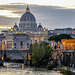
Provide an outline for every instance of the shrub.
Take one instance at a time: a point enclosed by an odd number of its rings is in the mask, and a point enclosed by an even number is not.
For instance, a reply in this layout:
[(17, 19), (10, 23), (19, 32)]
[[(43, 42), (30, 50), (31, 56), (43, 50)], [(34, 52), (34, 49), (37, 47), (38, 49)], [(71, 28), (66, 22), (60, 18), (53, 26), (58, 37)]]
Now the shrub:
[(48, 64), (46, 68), (48, 69), (46, 70), (52, 70), (54, 65), (52, 64)]

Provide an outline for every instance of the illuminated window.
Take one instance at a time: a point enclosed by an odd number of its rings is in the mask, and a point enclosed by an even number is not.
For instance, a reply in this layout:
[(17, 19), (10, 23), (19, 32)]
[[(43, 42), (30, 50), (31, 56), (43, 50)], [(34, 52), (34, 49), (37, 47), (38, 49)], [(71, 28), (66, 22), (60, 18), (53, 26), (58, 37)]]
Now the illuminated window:
[(44, 30), (45, 31), (46, 31), (45, 27)]
[(65, 44), (64, 42), (63, 44)]
[(3, 43), (2, 46), (2, 50), (4, 50), (5, 45)]
[(40, 31), (39, 34), (41, 33)]
[(32, 36), (31, 39), (32, 41)]
[(36, 39), (38, 38), (34, 37), (35, 40), (38, 40)]
[(21, 31), (20, 34), (22, 33)]
[(36, 31), (35, 34), (37, 33)]
[(17, 31), (16, 34), (18, 33)]
[(31, 33), (32, 35), (32, 32)]
[(14, 30), (16, 30), (15, 27)]
[(13, 31), (12, 27), (11, 30), (12, 31)]
[(24, 32), (25, 34), (27, 33), (25, 32)]

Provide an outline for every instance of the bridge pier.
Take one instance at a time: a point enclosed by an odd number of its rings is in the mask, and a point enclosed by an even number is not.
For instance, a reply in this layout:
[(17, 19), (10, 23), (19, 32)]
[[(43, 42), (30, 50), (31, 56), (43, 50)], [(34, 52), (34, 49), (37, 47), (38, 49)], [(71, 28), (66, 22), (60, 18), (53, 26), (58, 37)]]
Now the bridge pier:
[(74, 59), (75, 57), (75, 53), (71, 53), (70, 56), (70, 63), (71, 67), (75, 67), (74, 64), (75, 66), (75, 59)]
[(58, 59), (57, 57), (58, 61), (58, 67), (60, 71), (61, 68), (61, 58), (59, 54), (59, 51), (57, 51), (57, 55)]
[(75, 50), (74, 52), (71, 50), (67, 51), (69, 50), (65, 51), (62, 51), (63, 55), (63, 56), (62, 60), (63, 58), (62, 62), (63, 60), (62, 64), (66, 66), (75, 67)]

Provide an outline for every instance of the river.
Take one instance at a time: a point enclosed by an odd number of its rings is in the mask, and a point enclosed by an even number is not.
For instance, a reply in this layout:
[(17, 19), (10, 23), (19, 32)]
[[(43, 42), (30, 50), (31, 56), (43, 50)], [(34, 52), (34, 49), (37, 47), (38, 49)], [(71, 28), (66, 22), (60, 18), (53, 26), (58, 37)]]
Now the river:
[[(17, 64), (17, 66), (14, 62), (14, 64), (12, 63), (8, 63), (8, 66), (10, 64), (12, 65), (7, 67), (9, 68), (4, 67), (0, 67), (0, 75), (63, 75), (58, 72), (60, 71), (53, 71), (52, 69), (52, 71), (41, 68), (31, 68), (33, 67), (29, 68), (31, 67), (26, 67), (25, 65), (24, 70), (22, 70), (22, 66), (21, 65), (23, 64)], [(13, 67), (11, 66), (14, 65)]]

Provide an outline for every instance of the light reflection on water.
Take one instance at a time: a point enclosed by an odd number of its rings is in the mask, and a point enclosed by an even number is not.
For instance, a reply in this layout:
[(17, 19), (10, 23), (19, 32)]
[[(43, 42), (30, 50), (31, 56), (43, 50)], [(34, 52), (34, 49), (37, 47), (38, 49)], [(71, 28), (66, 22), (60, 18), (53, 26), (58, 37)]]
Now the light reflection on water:
[[(63, 75), (59, 73), (60, 72), (47, 70), (43, 68), (35, 68), (31, 67), (30, 69), (30, 67), (26, 67), (25, 65), (24, 70), (22, 70), (22, 63), (8, 63), (9, 67), (9, 68), (4, 67), (0, 67), (0, 75)], [(5, 65), (6, 67), (7, 62)], [(12, 67), (12, 68), (11, 69), (11, 67)]]
[(59, 73), (60, 72), (52, 71), (48, 71), (44, 69), (41, 69), (37, 68), (39, 69), (31, 68), (30, 69), (27, 67), (23, 70), (20, 68), (7, 68), (9, 69), (5, 68), (1, 68), (0, 71), (0, 75), (63, 75)]

